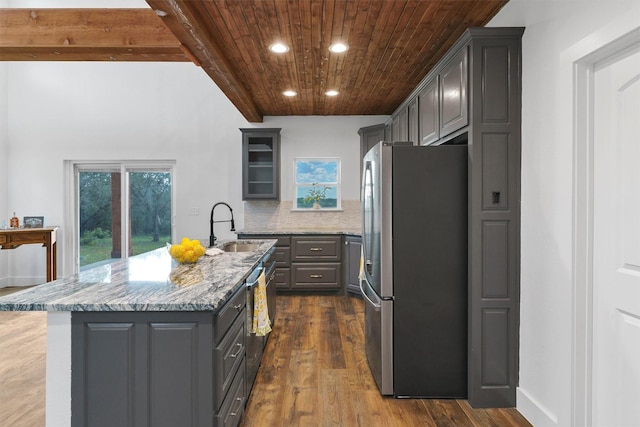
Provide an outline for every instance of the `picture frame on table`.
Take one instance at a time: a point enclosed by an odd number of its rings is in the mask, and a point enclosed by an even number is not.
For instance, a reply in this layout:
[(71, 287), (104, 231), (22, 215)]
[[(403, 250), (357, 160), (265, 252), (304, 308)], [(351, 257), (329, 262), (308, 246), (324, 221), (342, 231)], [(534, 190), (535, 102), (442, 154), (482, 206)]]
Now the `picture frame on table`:
[(44, 224), (44, 217), (42, 216), (25, 216), (23, 219), (23, 224), (24, 228), (43, 228)]

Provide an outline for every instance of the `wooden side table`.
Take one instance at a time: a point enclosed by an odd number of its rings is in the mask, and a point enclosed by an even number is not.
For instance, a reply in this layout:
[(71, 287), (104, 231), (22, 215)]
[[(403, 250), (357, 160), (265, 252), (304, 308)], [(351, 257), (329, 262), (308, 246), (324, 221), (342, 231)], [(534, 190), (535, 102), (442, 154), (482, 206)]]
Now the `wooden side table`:
[(56, 270), (57, 258), (56, 252), (57, 248), (57, 231), (59, 227), (55, 226), (50, 227), (36, 228), (4, 229), (0, 229), (0, 248), (4, 250), (7, 249), (14, 249), (24, 244), (42, 244), (46, 249), (46, 276), (47, 282), (56, 280), (57, 276)]

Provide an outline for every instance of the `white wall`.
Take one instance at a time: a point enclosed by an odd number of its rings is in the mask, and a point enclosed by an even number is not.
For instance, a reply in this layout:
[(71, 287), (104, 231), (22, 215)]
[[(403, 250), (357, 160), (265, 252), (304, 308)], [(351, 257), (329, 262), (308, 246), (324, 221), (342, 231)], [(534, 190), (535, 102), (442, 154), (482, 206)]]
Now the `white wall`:
[(357, 132), (360, 127), (384, 123), (390, 116), (291, 116), (289, 117), (266, 117), (260, 126), (267, 127), (282, 127), (281, 136), (281, 200), (293, 201), (294, 183), (294, 174), (293, 167), (295, 157), (337, 157), (344, 159), (341, 166), (342, 200), (359, 200), (360, 180), (360, 137)]
[[(8, 182), (1, 187), (7, 191), (8, 206), (21, 218), (26, 215), (44, 215), (46, 225), (63, 225), (65, 221), (63, 207), (64, 184), (63, 165), (64, 160), (152, 160), (176, 159), (177, 165), (177, 235), (201, 238), (208, 237), (210, 208), (216, 201), (226, 201), (233, 207), (238, 219), (237, 228), (242, 229), (241, 172), (241, 127), (282, 127), (283, 182), (290, 178), (293, 156), (335, 156), (343, 158), (343, 172), (348, 180), (343, 197), (357, 198), (357, 179), (359, 160), (359, 128), (384, 121), (387, 116), (365, 116), (342, 118), (312, 117), (268, 118), (262, 123), (248, 123), (204, 72), (194, 65), (185, 63), (16, 62), (7, 64), (9, 84), (5, 107), (8, 106)], [(7, 276), (20, 285), (44, 278), (44, 255), (41, 248), (25, 246), (10, 252)], [(200, 216), (187, 216), (190, 208), (199, 208)], [(65, 247), (61, 244), (59, 258), (63, 258)], [(221, 230), (220, 237), (232, 237)], [(69, 273), (59, 270), (61, 276)]]
[(572, 212), (573, 160), (573, 60), (572, 53), (577, 45), (599, 47), (603, 42), (599, 37), (604, 27), (615, 27), (618, 20), (635, 20), (640, 27), (640, 4), (636, 1), (611, 0), (607, 1), (565, 0), (549, 1), (511, 0), (488, 26), (526, 26), (523, 41), (522, 142), (522, 228), (520, 364), (520, 387), (518, 393), (518, 409), (536, 426), (567, 426), (573, 424), (571, 391), (572, 383), (572, 266), (573, 262), (572, 243), (573, 216)]
[[(8, 220), (7, 191), (7, 182), (8, 176), (7, 172), (8, 160), (8, 127), (7, 92), (8, 88), (7, 75), (7, 64), (0, 62), (0, 227), (3, 227)], [(0, 287), (5, 286), (8, 273), (8, 256), (7, 251), (0, 251)]]
[[(7, 172), (8, 158), (8, 117), (7, 92), (8, 88), (7, 73), (7, 63), (0, 62), (0, 226), (1, 228), (10, 217), (8, 213), (9, 208), (7, 204), (7, 182), (8, 176)], [(8, 279), (8, 256), (7, 251), (0, 250), (0, 287), (6, 286)], [(8, 0), (0, 0), (0, 7), (8, 7)]]

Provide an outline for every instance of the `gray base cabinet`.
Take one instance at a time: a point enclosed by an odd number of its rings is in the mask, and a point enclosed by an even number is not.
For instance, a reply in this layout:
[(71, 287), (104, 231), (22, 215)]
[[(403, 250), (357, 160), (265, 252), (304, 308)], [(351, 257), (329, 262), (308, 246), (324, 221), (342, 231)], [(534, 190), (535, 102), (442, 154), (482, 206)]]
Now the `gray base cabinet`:
[(291, 290), (340, 290), (342, 285), (341, 254), (342, 250), (341, 246), (342, 236), (291, 236), (292, 260), (291, 266), (292, 276)]
[(291, 239), (290, 235), (256, 234), (238, 233), (238, 239), (276, 239), (277, 241), (273, 255), (275, 259), (276, 263), (275, 282), (277, 290), (289, 290), (291, 287)]
[(72, 312), (72, 427), (148, 426), (163, 427), (238, 426), (246, 400), (244, 347), (246, 294), (243, 286), (232, 300), (233, 306), (225, 307), (217, 313), (197, 312)]
[(343, 239), (342, 235), (329, 234), (323, 235), (291, 235), (287, 234), (275, 235), (241, 233), (237, 236), (241, 239), (277, 239), (275, 254), (276, 260), (276, 283), (278, 291), (343, 291), (343, 275), (342, 247)]

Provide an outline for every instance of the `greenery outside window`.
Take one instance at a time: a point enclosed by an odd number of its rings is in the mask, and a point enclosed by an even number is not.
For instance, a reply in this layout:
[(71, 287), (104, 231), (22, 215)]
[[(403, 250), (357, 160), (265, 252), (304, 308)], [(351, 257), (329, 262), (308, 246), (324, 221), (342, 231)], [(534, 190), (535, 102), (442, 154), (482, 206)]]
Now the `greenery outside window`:
[(175, 161), (115, 161), (111, 162), (91, 161), (81, 162), (65, 161), (65, 178), (68, 188), (66, 203), (69, 220), (65, 225), (72, 235), (71, 255), (65, 259), (65, 267), (74, 273), (103, 263), (136, 255), (166, 246), (167, 242), (173, 241), (173, 212), (175, 212), (175, 187), (173, 183)]
[(294, 204), (293, 208), (302, 210), (309, 209), (337, 210), (341, 208), (341, 204), (340, 195), (341, 191), (340, 184), (340, 158), (296, 158), (294, 161), (294, 179), (295, 185)]

